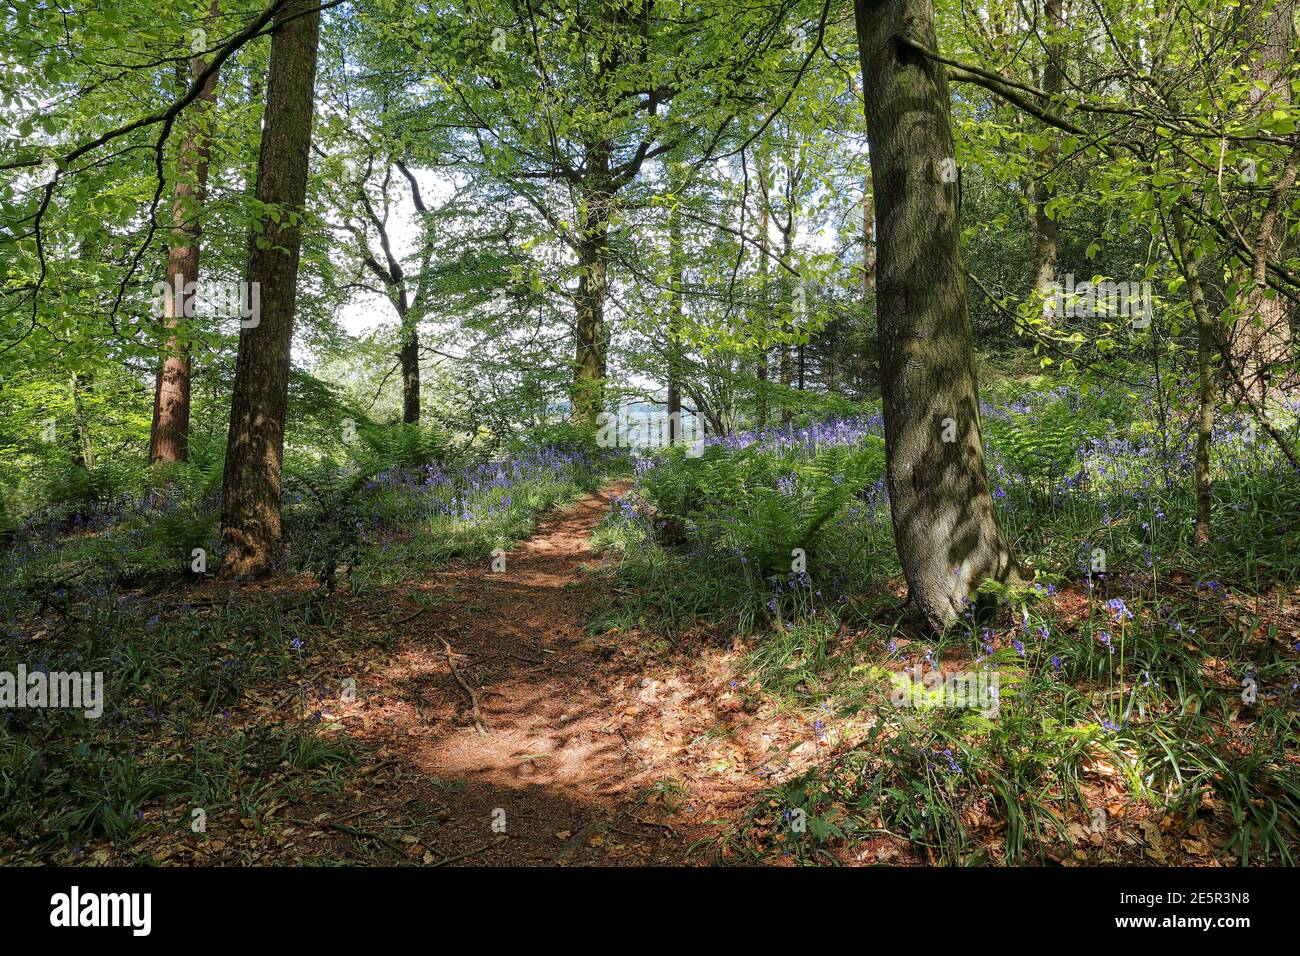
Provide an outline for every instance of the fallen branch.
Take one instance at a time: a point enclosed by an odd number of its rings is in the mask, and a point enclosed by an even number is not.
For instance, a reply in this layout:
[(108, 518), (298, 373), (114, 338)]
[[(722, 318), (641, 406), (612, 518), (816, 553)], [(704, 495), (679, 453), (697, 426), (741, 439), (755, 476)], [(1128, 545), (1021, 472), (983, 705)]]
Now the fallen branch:
[(434, 867), (446, 865), (460, 860), (470, 856), (476, 855), (503, 842), (504, 838), (499, 837), (477, 848), (469, 850), (455, 856), (447, 857), (428, 865)]
[(478, 696), (475, 690), (464, 678), (454, 662), (455, 653), (448, 641), (442, 640), (451, 673), (457, 682), (470, 698), (475, 729), (480, 736), (487, 736), (487, 731), (482, 718)]

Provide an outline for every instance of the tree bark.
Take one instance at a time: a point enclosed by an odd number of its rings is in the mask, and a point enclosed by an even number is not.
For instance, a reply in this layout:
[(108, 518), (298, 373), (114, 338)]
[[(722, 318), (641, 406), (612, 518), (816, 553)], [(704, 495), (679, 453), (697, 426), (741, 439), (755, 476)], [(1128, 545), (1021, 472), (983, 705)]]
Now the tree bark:
[(875, 210), (869, 181), (864, 187), (864, 194), (862, 207), (863, 223), (863, 292), (864, 306), (869, 302), (875, 289), (876, 269), (875, 230)]
[(403, 378), (403, 422), (407, 424), (417, 424), (420, 419), (420, 397), (421, 385), (419, 359), (419, 345), (418, 330), (405, 311), (401, 318), (401, 325), (403, 332), (403, 344), (399, 354)]
[(300, 246), (314, 108), (314, 91), (320, 16), (313, 0), (291, 0), (276, 16), (271, 50), (264, 131), (261, 140), (256, 192), (259, 203), (273, 205), (278, 211), (278, 221), (265, 214), (251, 236), (248, 271), (251, 294), (261, 297), (257, 323), (241, 329), (224, 474), (221, 537), (223, 551), (222, 572), (227, 577), (257, 576), (270, 571), (279, 556), (281, 537), (281, 473)]
[(1199, 275), (1201, 255), (1191, 255), (1182, 210), (1176, 204), (1172, 211), (1172, 220), (1177, 248), (1177, 257), (1188, 288), (1190, 300), (1197, 326), (1198, 403), (1195, 455), (1196, 515), (1194, 529), (1194, 544), (1199, 547), (1208, 546), (1210, 539), (1212, 488), (1210, 473), (1210, 449), (1215, 417), (1215, 395), (1211, 362), (1214, 345), (1213, 319), (1209, 313)]
[(954, 155), (945, 67), (926, 59), (907, 42), (936, 50), (932, 0), (854, 0), (877, 219), (878, 325), (886, 447), (886, 475), (896, 544), (913, 602), (934, 629), (954, 623), (974, 590), (986, 577), (1002, 581), (1018, 577), (1016, 563), (996, 516), (984, 466), (977, 390), (959, 236), (956, 182), (943, 182)]
[(680, 216), (675, 206), (670, 212), (669, 225), (669, 238), (670, 278), (671, 286), (668, 337), (668, 380), (667, 389), (668, 439), (670, 444), (677, 444), (682, 438), (682, 425), (681, 421), (682, 351), (681, 337), (684, 325), (684, 258)]
[(575, 345), (575, 363), (572, 396), (572, 420), (577, 424), (593, 425), (604, 406), (604, 379), (607, 367), (605, 318), (604, 311), (607, 288), (608, 230), (612, 197), (606, 182), (609, 164), (609, 146), (602, 144), (587, 150), (587, 161), (592, 173), (582, 194), (579, 214), (581, 229), (578, 243), (579, 267)]
[[(192, 368), (189, 343), (177, 330), (191, 310), (193, 287), (198, 281), (201, 221), (209, 169), (210, 137), (206, 116), (216, 102), (217, 73), (213, 72), (194, 102), (193, 114), (179, 151), (173, 207), (173, 237), (169, 252), (166, 276), (168, 291), (164, 297), (163, 327), (167, 332), (156, 378), (149, 458), (151, 463), (188, 461), (188, 438)], [(197, 78), (207, 66), (202, 56), (190, 58), (190, 77)], [(218, 0), (212, 0), (209, 20), (219, 15)]]
[[(1058, 227), (1056, 221), (1048, 215), (1048, 205), (1055, 195), (1055, 189), (1051, 184), (1059, 152), (1059, 138), (1055, 131), (1048, 129), (1048, 145), (1037, 155), (1041, 172), (1034, 184), (1034, 266), (1033, 282), (1035, 290), (1042, 295), (1050, 294), (1056, 281), (1056, 268), (1058, 256)], [(1046, 58), (1042, 74), (1042, 89), (1049, 94), (1059, 94), (1063, 85), (1062, 50), (1059, 32), (1063, 26), (1062, 8), (1064, 0), (1048, 0), (1044, 9)]]

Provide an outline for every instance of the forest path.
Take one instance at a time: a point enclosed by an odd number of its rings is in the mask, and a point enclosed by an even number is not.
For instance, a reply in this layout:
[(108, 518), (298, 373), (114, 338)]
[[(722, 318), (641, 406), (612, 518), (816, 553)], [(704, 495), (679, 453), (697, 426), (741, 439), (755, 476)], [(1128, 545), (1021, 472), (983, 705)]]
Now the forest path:
[(627, 483), (616, 483), (541, 521), (534, 536), (506, 556), (504, 571), (493, 571), (489, 562), (437, 572), (413, 585), (427, 609), (372, 605), (372, 614), (398, 619), (402, 640), (395, 653), (358, 680), (359, 701), (342, 723), (380, 761), (348, 802), (349, 827), (366, 829), (366, 807), (382, 806), (386, 830), (401, 829), (400, 838), (367, 844), (383, 856), (403, 848), (415, 862), (461, 861), (466, 865), (683, 863), (690, 838), (672, 812), (688, 799), (705, 818), (754, 789), (753, 777), (707, 770), (708, 759), (692, 742), (738, 706), (723, 670), (708, 668), (700, 658), (666, 663), (629, 636), (594, 637), (584, 628), (602, 581), (580, 568), (595, 559), (590, 536)]

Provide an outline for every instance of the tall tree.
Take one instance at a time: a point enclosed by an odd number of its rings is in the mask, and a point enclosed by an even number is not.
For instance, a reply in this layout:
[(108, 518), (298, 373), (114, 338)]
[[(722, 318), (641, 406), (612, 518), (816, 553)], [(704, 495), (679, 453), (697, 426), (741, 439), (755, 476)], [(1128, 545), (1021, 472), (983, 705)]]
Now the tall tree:
[[(768, 274), (769, 236), (770, 227), (768, 203), (764, 194), (760, 203), (759, 220), (758, 295), (762, 321), (765, 325), (770, 320), (767, 313), (769, 302)], [(761, 339), (761, 347), (758, 355), (756, 372), (757, 384), (757, 419), (759, 427), (764, 427), (768, 424), (769, 412), (769, 364), (770, 348), (764, 335)], [(765, 175), (760, 167), (760, 177)]]
[[(1256, 399), (1263, 401), (1276, 390), (1275, 369), (1292, 360), (1291, 333), (1286, 299), (1271, 292), (1266, 283), (1266, 262), (1281, 254), (1286, 241), (1287, 224), (1279, 214), (1282, 198), (1295, 182), (1296, 161), (1294, 152), (1278, 180), (1280, 185), (1270, 192), (1254, 238), (1254, 261), (1239, 271), (1238, 280), (1246, 298), (1232, 338), (1233, 355)], [(1253, 0), (1244, 17), (1245, 29), (1253, 42), (1249, 45), (1250, 111), (1256, 119), (1275, 109), (1289, 106), (1293, 99), (1296, 0)]]
[(572, 415), (576, 423), (592, 423), (604, 405), (604, 384), (608, 361), (607, 347), (608, 333), (605, 314), (608, 279), (609, 231), (613, 212), (612, 204), (617, 187), (612, 177), (610, 159), (614, 145), (608, 140), (588, 140), (584, 145), (584, 174), (578, 190), (578, 229), (576, 244), (578, 263)]
[(1193, 542), (1199, 547), (1207, 547), (1210, 541), (1212, 486), (1210, 466), (1210, 449), (1215, 419), (1215, 393), (1211, 361), (1214, 348), (1214, 321), (1208, 310), (1200, 278), (1202, 252), (1198, 246), (1194, 250), (1189, 242), (1182, 207), (1175, 203), (1171, 216), (1174, 233), (1173, 251), (1188, 288), (1190, 304), (1197, 326), (1197, 407), (1195, 457), (1196, 513)]
[[(347, 218), (346, 226), (355, 238), (361, 262), (379, 281), (398, 315), (400, 344), (397, 356), (402, 375), (402, 421), (406, 424), (419, 423), (421, 410), (420, 397), (421, 388), (419, 323), (430, 284), (428, 273), (433, 251), (432, 244), (425, 239), (412, 274), (408, 273), (394, 247), (390, 224), (393, 202), (390, 193), (394, 164), (407, 181), (415, 211), (427, 224), (431, 211), (425, 203), (417, 179), (403, 161), (384, 162), (383, 173), (378, 189), (378, 208), (369, 195), (369, 179), (375, 156), (366, 157), (364, 175), (356, 187), (356, 199), (364, 220), (359, 224)], [(383, 261), (372, 250), (369, 241), (369, 229), (376, 233)]]
[(1016, 563), (995, 514), (983, 459), (978, 398), (958, 224), (958, 197), (945, 68), (919, 52), (937, 49), (932, 0), (854, 0), (877, 223), (878, 332), (886, 447), (886, 475), (895, 539), (912, 600), (931, 625), (941, 629), (956, 620), (970, 594), (986, 578), (1006, 580), (1016, 574)]
[(285, 422), (301, 236), (314, 109), (314, 93), (320, 14), (314, 0), (285, 0), (275, 15), (268, 76), (265, 125), (260, 148), (256, 194), (258, 215), (251, 237), (248, 267), (249, 286), (260, 298), (257, 322), (241, 329), (225, 465), (221, 533), (223, 575), (253, 576), (267, 572), (278, 557), (281, 535), (280, 494)]
[(754, 323), (760, 330), (758, 336), (760, 346), (756, 362), (756, 422), (759, 427), (767, 427), (769, 415), (770, 344), (767, 339), (767, 328), (770, 324), (769, 305), (769, 262), (770, 204), (768, 190), (768, 146), (765, 138), (758, 142), (756, 175), (757, 181), (758, 222), (757, 249), (758, 255), (757, 284), (758, 321)]
[[(739, 130), (737, 120), (762, 96), (764, 84), (789, 61), (788, 7), (719, 10), (700, 2), (669, 5), (649, 0), (558, 0), (546, 3), (496, 0), (486, 4), (453, 3), (435, 10), (423, 4), (404, 4), (406, 16), (376, 28), (404, 47), (415, 46), (417, 68), (430, 70), (459, 113), (450, 123), (462, 132), (481, 169), (502, 181), (545, 219), (574, 259), (572, 415), (575, 421), (591, 423), (603, 405), (611, 320), (609, 312), (611, 245), (648, 161), (689, 152), (689, 162), (702, 167), (726, 154)], [(804, 60), (815, 50), (807, 39)]]
[(668, 439), (670, 444), (677, 444), (682, 438), (681, 420), (682, 406), (683, 345), (682, 340), (685, 320), (684, 301), (684, 256), (681, 217), (675, 198), (674, 205), (669, 213), (669, 238), (670, 294), (668, 340), (668, 376), (667, 389)]
[[(790, 130), (790, 142), (784, 143), (784, 161), (781, 165), (780, 196), (785, 218), (778, 215), (767, 179), (759, 177), (766, 222), (768, 215), (782, 238), (778, 262), (780, 268), (778, 286), (781, 295), (782, 339), (779, 350), (778, 371), (782, 394), (781, 421), (787, 424), (793, 417), (789, 394), (794, 383), (792, 358), (789, 335), (802, 320), (805, 292), (801, 280), (795, 278), (793, 260), (796, 236), (798, 232), (800, 205), (806, 185), (805, 155), (795, 139), (796, 133)], [(802, 374), (802, 345), (799, 354)]]
[[(156, 378), (149, 455), (151, 463), (184, 461), (188, 459), (191, 375), (191, 355), (188, 343), (178, 327), (192, 311), (193, 289), (198, 280), (201, 221), (209, 171), (210, 145), (209, 112), (215, 104), (218, 72), (214, 70), (207, 78), (195, 100), (188, 128), (179, 146), (172, 212), (173, 228), (167, 266), (163, 324), (167, 332)], [(204, 57), (197, 54), (189, 59), (190, 82), (198, 82), (207, 66)], [(219, 0), (212, 0), (207, 21), (212, 22), (219, 16)], [(195, 54), (202, 52), (204, 30), (196, 31)]]
[[(1033, 277), (1034, 288), (1040, 295), (1049, 295), (1056, 281), (1056, 268), (1058, 256), (1058, 228), (1051, 205), (1055, 192), (1053, 184), (1059, 152), (1059, 136), (1055, 130), (1047, 129), (1047, 142), (1039, 152), (1038, 161), (1042, 171), (1033, 183), (1033, 224), (1034, 228)], [(1047, 0), (1044, 10), (1045, 23), (1043, 34), (1045, 57), (1042, 75), (1042, 90), (1049, 95), (1058, 95), (1062, 90), (1064, 74), (1062, 62), (1064, 41), (1061, 34), (1063, 26), (1063, 0)]]

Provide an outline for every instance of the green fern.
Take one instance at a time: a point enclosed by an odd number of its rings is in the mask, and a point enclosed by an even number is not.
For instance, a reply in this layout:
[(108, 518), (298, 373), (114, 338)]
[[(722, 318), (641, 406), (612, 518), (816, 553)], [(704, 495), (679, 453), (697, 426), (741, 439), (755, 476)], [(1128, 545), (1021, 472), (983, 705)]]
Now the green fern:
[(825, 450), (811, 458), (795, 455), (779, 457), (750, 448), (734, 452), (719, 446), (710, 447), (702, 457), (692, 459), (676, 448), (666, 453), (663, 464), (643, 474), (641, 486), (670, 538), (680, 535), (693, 543), (717, 550), (737, 550), (764, 574), (788, 571), (795, 549), (802, 549), (812, 560), (822, 528), (884, 467), (883, 443), (877, 438), (858, 448)]

